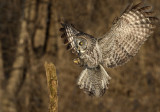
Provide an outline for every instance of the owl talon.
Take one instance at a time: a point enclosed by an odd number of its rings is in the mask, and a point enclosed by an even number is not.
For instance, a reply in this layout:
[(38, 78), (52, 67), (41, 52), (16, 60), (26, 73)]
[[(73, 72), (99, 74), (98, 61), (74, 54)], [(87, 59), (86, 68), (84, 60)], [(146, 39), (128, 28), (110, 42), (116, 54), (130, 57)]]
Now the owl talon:
[(80, 60), (81, 59), (77, 58), (72, 61), (76, 64), (80, 64)]

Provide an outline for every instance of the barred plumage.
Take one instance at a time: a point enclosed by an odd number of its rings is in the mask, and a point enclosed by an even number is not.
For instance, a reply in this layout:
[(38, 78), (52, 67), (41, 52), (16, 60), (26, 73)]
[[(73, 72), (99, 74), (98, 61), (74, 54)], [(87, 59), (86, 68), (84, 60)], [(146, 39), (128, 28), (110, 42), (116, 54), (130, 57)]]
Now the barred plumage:
[(151, 11), (152, 8), (150, 6), (146, 6), (142, 7), (142, 2), (134, 6), (130, 5), (129, 9), (127, 9), (119, 19), (116, 24), (113, 25), (109, 33), (107, 33), (104, 37), (99, 40), (99, 44), (102, 49), (103, 54), (104, 52), (103, 58), (105, 62), (103, 64), (104, 66), (109, 67), (115, 67), (115, 66), (124, 64), (126, 62), (137, 53), (140, 47), (147, 39), (153, 32), (157, 22), (158, 22), (158, 19), (154, 16), (154, 12)]
[(67, 48), (78, 54), (78, 58), (73, 61), (78, 64), (79, 64), (85, 68), (81, 73), (77, 83), (80, 87), (80, 88), (86, 90), (84, 91), (90, 94), (90, 95), (101, 96), (105, 93), (105, 89), (108, 88), (106, 84), (109, 84), (110, 77), (105, 70), (104, 67), (115, 67), (119, 65), (121, 65), (127, 62), (131, 57), (135, 56), (138, 51), (140, 47), (154, 31), (158, 22), (158, 18), (155, 17), (155, 14), (150, 6), (144, 6), (143, 2), (140, 3), (136, 5), (130, 4), (123, 13), (113, 25), (109, 32), (107, 33), (102, 37), (98, 39), (92, 36), (77, 30), (71, 25), (69, 24), (62, 24), (63, 28), (61, 28), (61, 31), (65, 33), (61, 36), (66, 39), (65, 43), (67, 42), (68, 46)]

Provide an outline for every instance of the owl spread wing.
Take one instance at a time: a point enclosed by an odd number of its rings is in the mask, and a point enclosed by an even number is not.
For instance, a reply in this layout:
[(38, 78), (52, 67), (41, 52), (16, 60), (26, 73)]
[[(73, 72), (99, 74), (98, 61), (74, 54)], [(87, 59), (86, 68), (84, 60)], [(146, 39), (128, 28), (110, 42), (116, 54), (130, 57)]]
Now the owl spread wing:
[(72, 51), (74, 54), (77, 50), (75, 46), (76, 46), (76, 45), (73, 38), (77, 36), (78, 33), (79, 35), (80, 31), (76, 30), (72, 24), (62, 23), (61, 26), (62, 24), (62, 28), (60, 28), (60, 31), (64, 33), (62, 34), (61, 38), (64, 38), (64, 44), (67, 44), (67, 49), (72, 49)]
[(99, 41), (99, 45), (101, 49), (103, 56), (103, 65), (107, 67), (115, 67), (119, 65), (121, 65), (125, 63), (132, 57), (137, 53), (140, 47), (144, 42), (153, 32), (158, 22), (158, 18), (156, 18), (151, 6), (143, 6), (143, 4), (142, 2), (134, 6), (131, 4), (119, 18), (115, 24), (112, 27), (108, 33), (98, 40)]

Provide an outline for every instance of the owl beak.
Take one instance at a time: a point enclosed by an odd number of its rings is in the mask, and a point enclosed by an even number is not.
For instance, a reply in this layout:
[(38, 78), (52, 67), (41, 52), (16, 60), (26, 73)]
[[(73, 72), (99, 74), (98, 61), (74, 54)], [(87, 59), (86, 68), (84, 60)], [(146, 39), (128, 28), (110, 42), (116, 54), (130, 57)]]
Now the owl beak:
[(80, 50), (80, 47), (78, 47), (77, 52), (80, 53), (84, 53), (85, 51), (84, 50)]
[(78, 49), (78, 53), (80, 53), (80, 48), (78, 47), (77, 51)]

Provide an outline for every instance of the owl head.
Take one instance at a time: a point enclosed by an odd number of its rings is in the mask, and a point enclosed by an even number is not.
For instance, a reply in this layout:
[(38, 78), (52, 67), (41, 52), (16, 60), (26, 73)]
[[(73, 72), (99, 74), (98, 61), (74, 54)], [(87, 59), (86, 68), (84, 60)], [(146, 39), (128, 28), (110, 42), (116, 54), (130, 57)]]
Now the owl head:
[(61, 37), (64, 38), (64, 43), (67, 44), (67, 49), (72, 49), (72, 52), (76, 53), (81, 54), (85, 53), (89, 48), (91, 48), (93, 41), (95, 38), (92, 37), (92, 36), (77, 30), (72, 26), (74, 25), (68, 24), (63, 24), (61, 25), (64, 27), (59, 30), (63, 32), (63, 33)]
[[(87, 40), (84, 35), (80, 35), (79, 37), (78, 35), (71, 41), (71, 45), (72, 45), (74, 45), (70, 47), (75, 47), (76, 48), (78, 53), (84, 53), (86, 50), (88, 46), (88, 44)], [(72, 44), (72, 43), (73, 43), (74, 44)]]

